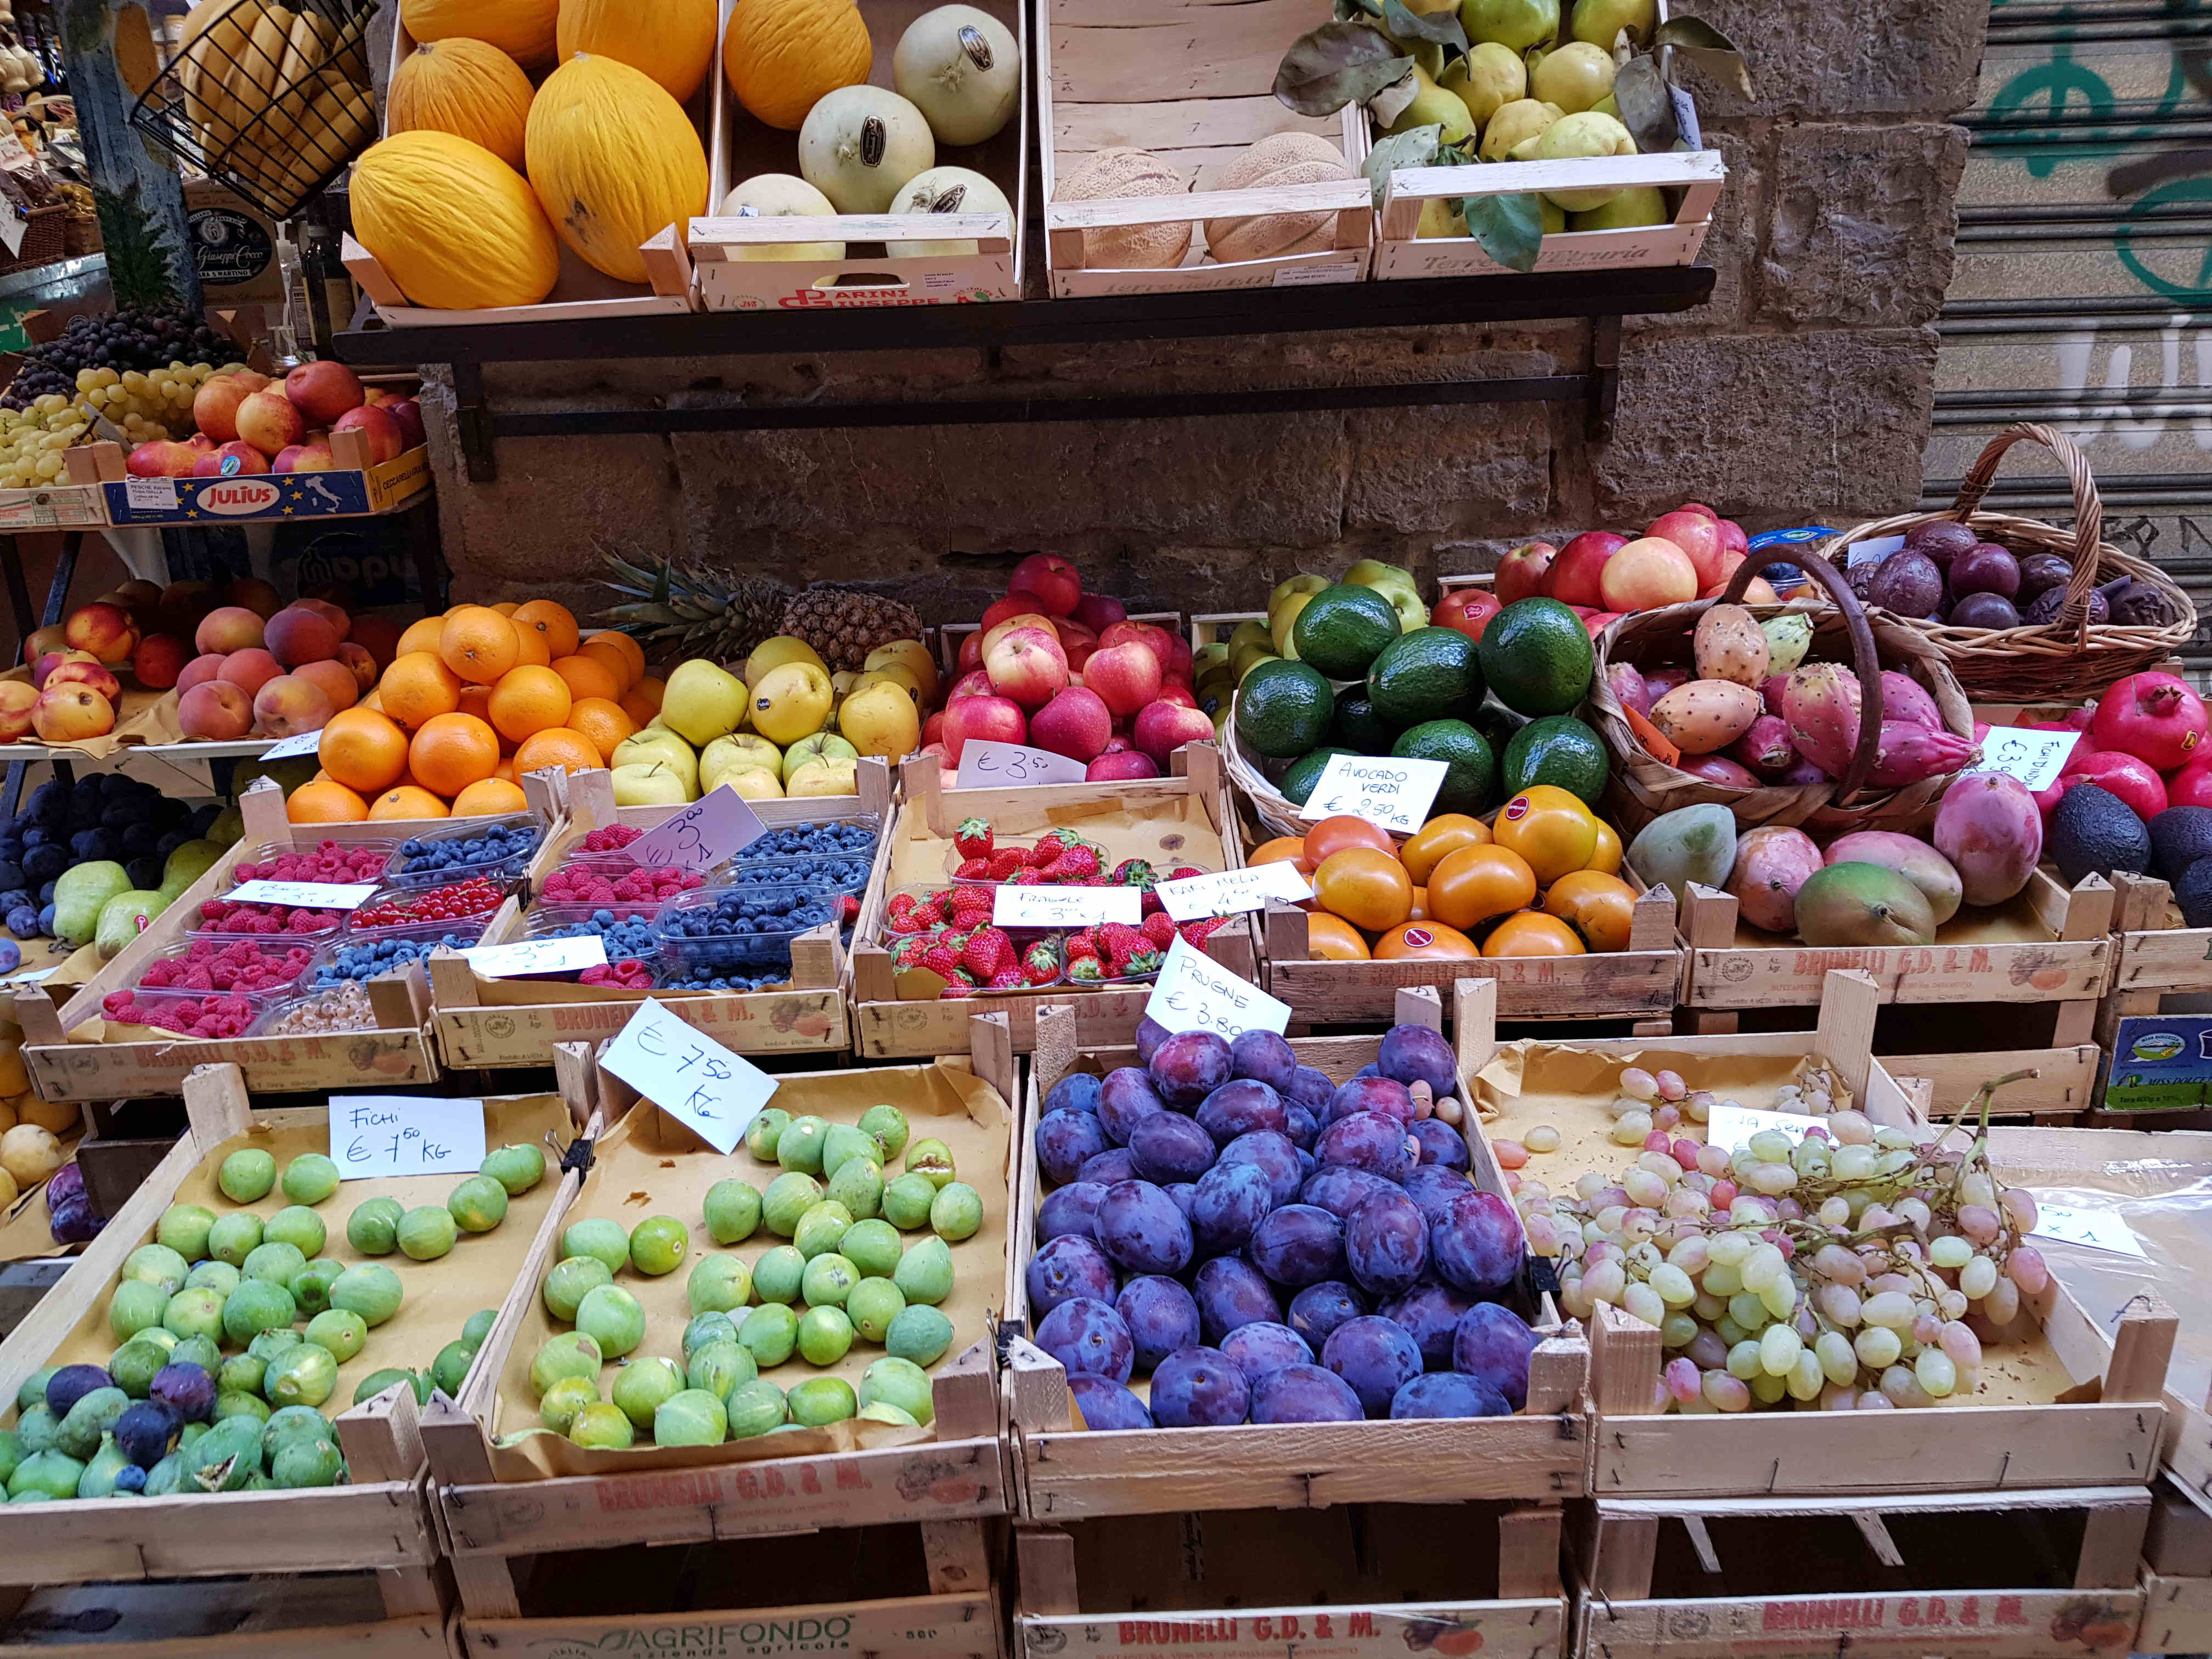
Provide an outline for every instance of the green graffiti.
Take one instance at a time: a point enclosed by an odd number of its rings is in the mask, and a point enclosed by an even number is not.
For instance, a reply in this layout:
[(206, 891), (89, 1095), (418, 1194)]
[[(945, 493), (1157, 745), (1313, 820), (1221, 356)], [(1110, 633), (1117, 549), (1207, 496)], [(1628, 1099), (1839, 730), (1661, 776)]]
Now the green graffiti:
[[(2060, 46), (2048, 61), (2021, 71), (2007, 82), (1989, 102), (1989, 121), (2030, 121), (2039, 114), (2056, 123), (2066, 121), (2072, 112), (2069, 107), (2077, 96), (2086, 106), (2085, 112), (2099, 119), (2111, 119), (2118, 103), (2108, 83), (2100, 76), (2073, 60), (2069, 49)], [(2025, 160), (2030, 174), (2039, 179), (2049, 177), (2056, 166), (2055, 158), (2033, 152)], [(2054, 127), (2051, 137), (2069, 136), (2065, 129)], [(2100, 131), (2090, 137), (2102, 138), (2113, 136)]]
[(2212, 297), (2212, 246), (2208, 246), (2201, 256), (2193, 283), (2172, 280), (2150, 270), (2136, 250), (2135, 239), (2139, 231), (2147, 235), (2156, 234), (2156, 222), (2142, 222), (2160, 209), (2185, 205), (2212, 204), (2212, 178), (2177, 180), (2158, 187), (2130, 204), (2113, 239), (2114, 249), (2124, 265), (2149, 289), (2172, 298), (2195, 302)]

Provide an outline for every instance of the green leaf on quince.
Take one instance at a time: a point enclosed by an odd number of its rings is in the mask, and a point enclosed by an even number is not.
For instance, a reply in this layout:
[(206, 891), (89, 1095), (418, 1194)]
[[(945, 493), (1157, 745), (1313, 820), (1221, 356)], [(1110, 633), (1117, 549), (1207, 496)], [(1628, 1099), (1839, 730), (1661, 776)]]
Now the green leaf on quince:
[(1387, 131), (1409, 108), (1419, 92), (1419, 77), (1413, 68), (1409, 66), (1404, 76), (1369, 99), (1366, 103), (1377, 126)]
[(1662, 76), (1654, 58), (1638, 55), (1617, 70), (1613, 90), (1622, 123), (1629, 131), (1640, 154), (1664, 154), (1678, 149), (1682, 141), (1672, 92)]
[(1533, 271), (1540, 252), (1543, 232), (1541, 207), (1537, 195), (1524, 193), (1462, 198), (1455, 205), (1468, 225), (1469, 234), (1490, 258), (1502, 266), (1521, 272)]
[(1684, 55), (1722, 84), (1730, 87), (1746, 99), (1755, 95), (1746, 58), (1726, 35), (1702, 19), (1678, 15), (1660, 24), (1654, 36), (1654, 46), (1670, 47)]
[(1414, 40), (1451, 47), (1464, 54), (1471, 48), (1456, 8), (1425, 15), (1414, 13), (1401, 0), (1382, 0), (1382, 13), (1387, 32), (1401, 41)]
[(1449, 164), (1440, 160), (1442, 128), (1441, 124), (1431, 124), (1378, 138), (1370, 150), (1364, 170), (1372, 186), (1374, 206), (1380, 211), (1390, 175), (1397, 170)]
[(1379, 30), (1358, 22), (1335, 21), (1320, 26), (1295, 41), (1282, 58), (1273, 88), (1279, 100), (1302, 115), (1323, 117), (1338, 112), (1349, 104), (1370, 104), (1402, 82), (1407, 89), (1392, 118), (1409, 102), (1413, 92), (1413, 62)]

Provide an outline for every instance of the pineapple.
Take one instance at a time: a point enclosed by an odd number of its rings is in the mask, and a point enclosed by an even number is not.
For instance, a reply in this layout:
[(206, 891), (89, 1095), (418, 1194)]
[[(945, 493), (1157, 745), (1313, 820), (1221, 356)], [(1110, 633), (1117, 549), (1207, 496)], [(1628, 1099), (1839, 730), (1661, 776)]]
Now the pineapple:
[(803, 639), (820, 654), (831, 672), (863, 670), (869, 653), (880, 646), (900, 639), (921, 640), (924, 626), (919, 612), (904, 603), (858, 588), (823, 584), (811, 586), (793, 597), (783, 611), (776, 632)]
[(680, 655), (724, 664), (742, 664), (760, 641), (781, 631), (779, 623), (793, 595), (790, 588), (773, 580), (737, 577), (723, 578), (696, 568), (679, 568), (669, 561), (649, 569), (634, 565), (610, 551), (605, 560), (619, 579), (601, 579), (628, 601), (606, 607), (602, 619), (639, 640), (654, 655), (654, 646), (674, 640)]

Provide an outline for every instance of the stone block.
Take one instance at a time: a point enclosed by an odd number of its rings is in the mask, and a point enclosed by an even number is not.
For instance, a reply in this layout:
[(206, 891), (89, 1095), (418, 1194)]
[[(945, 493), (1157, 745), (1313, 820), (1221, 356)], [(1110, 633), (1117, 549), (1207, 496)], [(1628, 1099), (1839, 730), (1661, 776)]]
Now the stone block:
[(1795, 325), (1917, 326), (1935, 320), (1952, 274), (1956, 191), (1968, 144), (1963, 129), (1943, 124), (1879, 125), (1783, 125), (1777, 131), (1769, 233), (1757, 270), (1758, 317)]
[(1989, 0), (1906, 0), (1878, 12), (1805, 0), (1700, 0), (1695, 14), (1731, 39), (1749, 63), (1755, 95), (1750, 100), (1680, 58), (1676, 78), (1695, 95), (1701, 113), (1712, 119), (1765, 115), (1812, 118), (1880, 114), (1946, 118), (1972, 105), (1990, 10)]
[(1705, 306), (1686, 312), (1624, 318), (1626, 332), (1731, 330), (1747, 320), (1753, 273), (1759, 259), (1760, 234), (1766, 219), (1771, 149), (1771, 123), (1755, 120), (1725, 128), (1713, 123), (1701, 127), (1704, 143), (1721, 154), (1728, 172), (1725, 184), (1713, 210), (1712, 222), (1696, 262), (1715, 269), (1715, 286)]
[(1352, 411), (1346, 422), (1352, 452), (1342, 526), (1351, 535), (1379, 531), (1410, 536), (1504, 533), (1542, 517), (1550, 497), (1553, 412), (1547, 404), (1489, 406), (1435, 406)]

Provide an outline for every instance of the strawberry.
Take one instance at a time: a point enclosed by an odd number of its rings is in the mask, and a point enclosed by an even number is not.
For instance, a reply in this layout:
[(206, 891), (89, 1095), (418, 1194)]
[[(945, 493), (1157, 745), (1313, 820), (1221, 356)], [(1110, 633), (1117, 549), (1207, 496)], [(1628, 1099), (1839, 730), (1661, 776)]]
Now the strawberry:
[(928, 946), (924, 940), (915, 938), (902, 939), (893, 953), (895, 967), (902, 970), (918, 965)]
[(1156, 888), (1147, 886), (1140, 894), (1140, 916), (1148, 917), (1164, 911), (1164, 902), (1158, 894)]
[(1186, 942), (1195, 947), (1201, 947), (1208, 939), (1234, 919), (1231, 917), (1214, 917), (1183, 924), (1179, 931)]
[(860, 912), (860, 905), (857, 896), (850, 894), (841, 895), (838, 905), (838, 917), (841, 926), (848, 926), (856, 921)]
[(889, 916), (887, 926), (891, 932), (902, 934), (918, 934), (925, 931), (928, 924), (918, 917), (910, 910), (902, 913), (895, 912)]
[(1079, 956), (1097, 957), (1099, 953), (1094, 930), (1087, 927), (1066, 934), (1065, 943), (1066, 951), (1071, 957)]
[(1047, 867), (1048, 878), (1053, 882), (1068, 884), (1083, 884), (1099, 873), (1101, 864), (1097, 853), (1088, 846), (1076, 846), (1064, 852)]
[(913, 920), (925, 927), (933, 927), (941, 925), (945, 919), (945, 913), (935, 899), (915, 905), (908, 914)]
[(1051, 864), (1063, 854), (1073, 843), (1073, 839), (1054, 830), (1042, 837), (1028, 851), (1027, 862), (1031, 867), (1042, 868)]
[(963, 860), (955, 871), (956, 880), (990, 879), (990, 860), (988, 857), (978, 856)]
[(954, 833), (954, 845), (963, 860), (988, 856), (993, 850), (994, 837), (992, 827), (987, 821), (980, 818), (969, 818), (960, 823)]
[(1144, 860), (1130, 859), (1124, 861), (1114, 869), (1111, 878), (1115, 884), (1138, 886), (1149, 891), (1158, 878), (1151, 865)]
[(1017, 871), (1008, 879), (1007, 884), (1044, 884), (1045, 879), (1042, 870), (1035, 866)]
[(987, 879), (1003, 883), (1017, 871), (1026, 866), (1027, 856), (1024, 848), (1009, 848), (995, 850), (988, 858)]
[(956, 975), (961, 964), (961, 956), (958, 951), (946, 943), (939, 942), (930, 946), (922, 955), (921, 965), (950, 981)]
[(1027, 982), (1020, 968), (1010, 963), (992, 975), (988, 981), (989, 989), (1001, 991), (1024, 988)]
[(954, 981), (947, 984), (940, 994), (940, 999), (963, 998), (973, 994), (975, 988), (963, 981)]
[(902, 891), (894, 895), (890, 901), (887, 908), (890, 915), (893, 916), (902, 915), (909, 912), (915, 907), (917, 901), (913, 894)]
[(1067, 970), (1068, 978), (1073, 981), (1095, 983), (1100, 981), (1106, 976), (1104, 966), (1094, 954), (1071, 959)]
[(1119, 968), (1117, 975), (1124, 977), (1138, 977), (1159, 973), (1164, 960), (1160, 951), (1148, 948), (1133, 952)]
[(1098, 929), (1099, 943), (1105, 959), (1117, 976), (1124, 971), (1122, 964), (1138, 952), (1149, 947), (1145, 936), (1137, 930), (1121, 924), (1107, 923)]
[(1176, 925), (1163, 911), (1146, 917), (1139, 931), (1154, 945), (1164, 951), (1170, 947), (1177, 935)]
[(1003, 933), (994, 928), (985, 927), (970, 939), (962, 952), (962, 963), (987, 980), (993, 979), (1012, 962), (1013, 954), (1010, 942)]
[(1058, 977), (1060, 968), (1058, 954), (1050, 940), (1045, 939), (1033, 944), (1024, 957), (1021, 971), (1025, 982), (1034, 986), (1048, 983)]
[(947, 911), (977, 908), (990, 909), (994, 902), (992, 894), (987, 887), (977, 885), (962, 885), (952, 890), (945, 902)]
[(1194, 866), (1185, 865), (1176, 867), (1166, 879), (1181, 880), (1190, 878), (1206, 873)]

